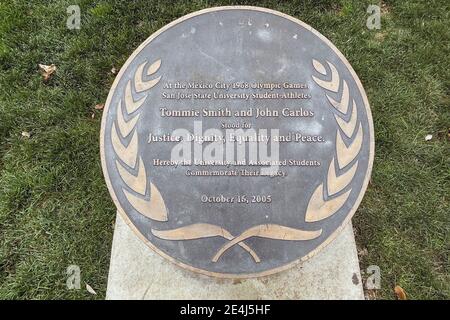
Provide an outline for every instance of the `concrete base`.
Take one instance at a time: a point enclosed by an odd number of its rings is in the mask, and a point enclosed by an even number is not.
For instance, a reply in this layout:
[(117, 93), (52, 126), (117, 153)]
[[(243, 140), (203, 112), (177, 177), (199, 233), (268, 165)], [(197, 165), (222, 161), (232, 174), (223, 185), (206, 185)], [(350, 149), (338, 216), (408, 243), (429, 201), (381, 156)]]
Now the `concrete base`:
[(143, 243), (126, 224), (118, 214), (117, 216), (113, 241), (106, 299), (222, 299), (226, 300), (233, 299), (364, 299), (357, 253), (351, 224), (349, 224), (333, 242), (311, 259), (288, 270), (274, 275), (255, 279), (239, 280), (217, 279), (197, 274), (183, 269), (165, 260)]

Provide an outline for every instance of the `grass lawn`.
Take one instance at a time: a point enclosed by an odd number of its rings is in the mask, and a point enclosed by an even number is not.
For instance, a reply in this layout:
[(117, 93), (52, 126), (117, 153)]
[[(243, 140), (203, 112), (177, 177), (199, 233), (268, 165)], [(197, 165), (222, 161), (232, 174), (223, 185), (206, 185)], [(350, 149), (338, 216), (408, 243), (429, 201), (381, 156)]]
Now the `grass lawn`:
[[(278, 10), (305, 21), (330, 39), (347, 57), (362, 81), (371, 104), (375, 127), (376, 151), (372, 181), (354, 220), (362, 271), (372, 264), (381, 268), (382, 288), (369, 294), (379, 299), (394, 299), (394, 285), (400, 285), (411, 299), (450, 299), (449, 257), (450, 195), (450, 17), (450, 2), (446, 0), (423, 1), (413, 0), (383, 1), (381, 30), (366, 29), (367, 5), (380, 4), (377, 0), (363, 1), (233, 1), (125, 1), (47, 0), (0, 0), (0, 299), (103, 299), (105, 294), (115, 211), (101, 172), (99, 146), (101, 111), (94, 108), (95, 104), (104, 103), (115, 76), (110, 69), (119, 69), (136, 47), (155, 31), (178, 17), (206, 7), (235, 4), (253, 4)], [(67, 290), (66, 285), (66, 268), (73, 263), (81, 268), (82, 290)], [(81, 8), (81, 30), (69, 30), (66, 26), (66, 7), (77, 3)], [(45, 83), (38, 71), (38, 63), (58, 66), (55, 75)], [(97, 295), (90, 294), (84, 288), (85, 282), (97, 291)], [(424, 141), (427, 134), (433, 134), (431, 141)], [(30, 137), (23, 136), (22, 132), (28, 132)]]

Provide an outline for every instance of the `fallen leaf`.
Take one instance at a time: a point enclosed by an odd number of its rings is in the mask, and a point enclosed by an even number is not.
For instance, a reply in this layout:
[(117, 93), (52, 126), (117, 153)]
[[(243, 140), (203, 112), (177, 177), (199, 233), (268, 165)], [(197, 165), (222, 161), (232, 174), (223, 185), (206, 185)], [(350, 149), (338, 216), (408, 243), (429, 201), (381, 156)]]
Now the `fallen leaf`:
[(45, 81), (48, 81), (57, 68), (54, 64), (49, 65), (39, 64), (40, 71), (43, 77), (44, 82)]
[(117, 70), (114, 66), (111, 70), (111, 72), (114, 76), (117, 72)]
[(97, 110), (102, 110), (104, 108), (104, 104), (96, 104), (94, 108)]
[(24, 130), (21, 134), (22, 136), (26, 138), (30, 138), (31, 136), (31, 134), (29, 132), (25, 131)]
[(433, 137), (433, 135), (429, 134), (425, 136), (425, 141), (430, 141)]
[(86, 282), (86, 290), (90, 293), (94, 295), (97, 295), (96, 291), (88, 284)]
[(407, 300), (407, 297), (405, 292), (403, 288), (397, 285), (396, 285), (394, 289), (394, 291), (396, 295), (398, 300)]
[(92, 119), (96, 118), (95, 117), (95, 113), (92, 113), (91, 116)]

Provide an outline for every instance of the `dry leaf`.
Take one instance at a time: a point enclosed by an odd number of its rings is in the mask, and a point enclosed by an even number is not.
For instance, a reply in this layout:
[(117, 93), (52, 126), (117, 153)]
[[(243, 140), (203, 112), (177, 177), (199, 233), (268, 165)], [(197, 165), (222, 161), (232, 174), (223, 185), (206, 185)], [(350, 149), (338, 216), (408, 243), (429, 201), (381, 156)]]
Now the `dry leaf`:
[(430, 141), (433, 137), (433, 135), (429, 134), (425, 136), (425, 141)]
[(25, 131), (24, 130), (21, 134), (22, 136), (26, 138), (30, 138), (31, 136), (31, 134), (29, 132)]
[(92, 113), (91, 116), (92, 119), (96, 118), (95, 117), (95, 113)]
[(104, 104), (96, 104), (94, 108), (97, 110), (102, 110), (104, 108)]
[(407, 297), (405, 292), (403, 288), (397, 285), (396, 287), (395, 285), (394, 291), (396, 295), (398, 300), (407, 300)]
[(96, 291), (88, 284), (86, 282), (86, 290), (90, 293), (94, 295), (97, 295)]
[(111, 70), (111, 72), (114, 76), (117, 72), (117, 70), (114, 66)]
[(55, 72), (57, 68), (56, 67), (54, 64), (49, 65), (39, 64), (40, 71), (43, 76), (43, 79), (44, 81), (48, 81), (53, 73)]

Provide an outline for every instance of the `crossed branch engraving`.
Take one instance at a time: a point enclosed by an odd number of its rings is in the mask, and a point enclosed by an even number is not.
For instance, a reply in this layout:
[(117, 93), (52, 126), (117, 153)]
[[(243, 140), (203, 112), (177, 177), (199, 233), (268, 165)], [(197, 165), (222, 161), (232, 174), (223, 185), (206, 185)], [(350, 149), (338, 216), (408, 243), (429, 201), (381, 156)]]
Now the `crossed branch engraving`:
[(211, 237), (220, 236), (230, 241), (220, 248), (212, 259), (213, 262), (217, 262), (220, 257), (228, 250), (235, 245), (239, 245), (249, 253), (257, 263), (261, 261), (256, 254), (243, 240), (253, 237), (259, 237), (282, 240), (310, 240), (316, 238), (321, 234), (322, 230), (314, 231), (307, 231), (274, 224), (263, 224), (252, 227), (246, 230), (238, 236), (235, 237), (229, 232), (222, 227), (210, 224), (197, 223), (175, 229), (165, 230), (156, 230), (152, 229), (152, 233), (159, 238), (167, 240), (188, 240)]

